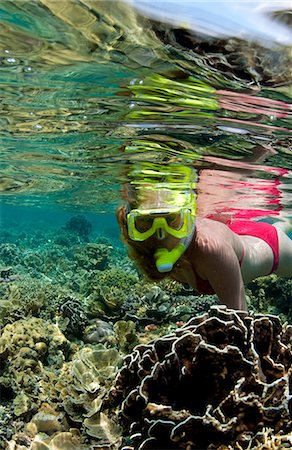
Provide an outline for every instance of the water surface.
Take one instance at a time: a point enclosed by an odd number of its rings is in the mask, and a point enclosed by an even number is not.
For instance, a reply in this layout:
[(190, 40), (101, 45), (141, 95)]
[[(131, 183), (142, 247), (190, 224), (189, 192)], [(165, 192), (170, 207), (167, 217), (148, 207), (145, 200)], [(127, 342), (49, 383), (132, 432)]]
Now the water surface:
[[(3, 214), (5, 205), (28, 205), (32, 207), (59, 206), (63, 209), (112, 213), (120, 202), (120, 186), (126, 181), (132, 165), (140, 162), (184, 164), (194, 167), (199, 172), (208, 168), (217, 171), (214, 186), (216, 190), (221, 179), (222, 199), (210, 197), (212, 206), (226, 198), (224, 188), (228, 189), (228, 207), (235, 202), (244, 210), (250, 205), (261, 214), (291, 215), (291, 74), (290, 45), (284, 42), (272, 44), (253, 35), (242, 38), (208, 34), (219, 16), (209, 14), (203, 32), (183, 30), (178, 24), (164, 24), (134, 12), (130, 5), (114, 1), (62, 1), (40, 0), (36, 2), (1, 2), (1, 55), (0, 78), (1, 92), (1, 183)], [(149, 151), (149, 143), (172, 140), (177, 144)], [(278, 14), (277, 27), (287, 22), (289, 13)], [(214, 28), (233, 32), (226, 18), (226, 27), (220, 20)], [(136, 148), (137, 139), (146, 143)]]

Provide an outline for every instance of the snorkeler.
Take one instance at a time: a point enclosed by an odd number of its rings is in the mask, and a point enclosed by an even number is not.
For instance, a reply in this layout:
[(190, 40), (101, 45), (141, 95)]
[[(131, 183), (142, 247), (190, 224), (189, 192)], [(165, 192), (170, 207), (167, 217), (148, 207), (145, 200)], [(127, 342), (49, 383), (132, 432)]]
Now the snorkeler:
[(160, 280), (166, 276), (189, 285), (200, 293), (207, 294), (217, 294), (219, 300), (230, 308), (246, 310), (246, 302), (244, 284), (256, 278), (274, 273), (284, 277), (292, 276), (292, 241), (288, 236), (290, 224), (280, 221), (273, 224), (248, 220), (230, 220), (225, 223), (207, 218), (199, 218), (196, 214), (196, 197), (192, 186), (188, 189), (182, 184), (180, 190), (167, 188), (167, 183), (142, 183), (138, 186), (128, 185), (127, 205), (117, 209), (117, 219), (122, 231), (123, 238), (130, 248), (130, 255), (152, 280)]

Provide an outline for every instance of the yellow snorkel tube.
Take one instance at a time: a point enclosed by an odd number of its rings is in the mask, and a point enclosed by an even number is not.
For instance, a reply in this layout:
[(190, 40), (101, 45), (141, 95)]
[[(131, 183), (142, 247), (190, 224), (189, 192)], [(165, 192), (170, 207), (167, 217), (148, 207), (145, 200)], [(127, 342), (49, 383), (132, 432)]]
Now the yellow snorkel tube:
[(170, 272), (173, 268), (174, 265), (187, 249), (192, 240), (194, 232), (194, 228), (192, 234), (184, 239), (175, 247), (171, 250), (167, 250), (166, 248), (161, 248), (157, 249), (154, 255), (157, 270), (162, 273)]

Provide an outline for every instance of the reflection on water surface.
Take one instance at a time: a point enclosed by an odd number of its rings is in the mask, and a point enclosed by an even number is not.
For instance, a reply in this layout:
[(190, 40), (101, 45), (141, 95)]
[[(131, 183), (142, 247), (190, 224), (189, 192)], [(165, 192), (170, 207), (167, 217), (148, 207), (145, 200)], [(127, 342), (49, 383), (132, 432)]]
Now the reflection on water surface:
[[(242, 39), (238, 37), (210, 36), (199, 29), (190, 31), (140, 15), (124, 2), (40, 0), (36, 2), (2, 2), (1, 9), (2, 16), (0, 73), (1, 95), (1, 184), (3, 203), (39, 205), (43, 202), (100, 211), (112, 211), (120, 201), (118, 190), (138, 163), (185, 165), (194, 167), (201, 178), (201, 187), (208, 196), (210, 209), (234, 209), (242, 217), (246, 208), (253, 209), (255, 217), (264, 214), (278, 214), (291, 215), (292, 201), (291, 191), (292, 167), (290, 139), (291, 133), (291, 44), (268, 45), (254, 37)], [(287, 22), (288, 13), (275, 13), (279, 25)], [(202, 205), (202, 214), (208, 213), (206, 206)]]

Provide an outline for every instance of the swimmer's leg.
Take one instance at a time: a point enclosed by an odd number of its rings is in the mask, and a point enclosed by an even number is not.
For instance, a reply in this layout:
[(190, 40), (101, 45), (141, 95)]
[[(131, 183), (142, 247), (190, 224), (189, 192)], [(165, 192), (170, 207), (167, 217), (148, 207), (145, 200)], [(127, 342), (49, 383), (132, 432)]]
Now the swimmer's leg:
[(281, 230), (282, 231), (291, 239), (292, 239), (292, 220), (286, 219), (284, 220), (278, 221), (274, 223), (273, 222), (273, 226), (277, 228), (277, 230)]
[(292, 230), (292, 223), (288, 220), (283, 221), (278, 221), (272, 225), (277, 229), (278, 233), (279, 243), (279, 264), (277, 269), (275, 272), (277, 275), (285, 277), (292, 277), (292, 234), (291, 236)]

